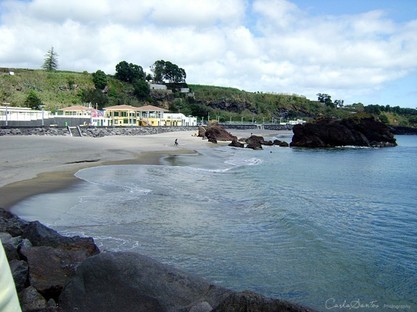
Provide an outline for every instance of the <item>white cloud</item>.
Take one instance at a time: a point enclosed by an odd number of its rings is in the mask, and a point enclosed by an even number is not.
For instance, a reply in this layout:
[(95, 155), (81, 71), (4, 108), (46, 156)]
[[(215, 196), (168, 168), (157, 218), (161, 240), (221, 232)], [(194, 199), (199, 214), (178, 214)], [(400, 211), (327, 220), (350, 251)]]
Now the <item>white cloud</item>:
[(388, 83), (417, 71), (417, 19), (403, 24), (394, 22), (381, 9), (356, 15), (326, 16), (310, 16), (289, 0), (198, 0), (194, 1), (182, 0), (122, 0), (115, 2), (109, 0), (75, 1), (46, 0), (0, 2), (0, 66), (41, 68), (46, 51), (53, 45), (59, 56), (59, 67), (63, 69), (94, 72), (99, 69), (112, 74), (116, 64), (123, 60), (140, 65), (146, 70), (157, 60), (162, 59), (171, 61), (186, 69), (188, 82), (231, 86), (251, 91), (298, 93), (314, 98), (317, 92), (335, 93), (335, 98), (345, 98), (350, 95), (371, 93)]
[(159, 25), (176, 26), (190, 25), (203, 27), (218, 24), (216, 23), (229, 24), (236, 24), (243, 18), (244, 12), (244, 7), (242, 1), (238, 0), (227, 0), (229, 1), (217, 0), (205, 1), (199, 0), (195, 1), (183, 0), (168, 0), (166, 1), (155, 1), (155, 6), (153, 6), (152, 11), (150, 15), (150, 19)]

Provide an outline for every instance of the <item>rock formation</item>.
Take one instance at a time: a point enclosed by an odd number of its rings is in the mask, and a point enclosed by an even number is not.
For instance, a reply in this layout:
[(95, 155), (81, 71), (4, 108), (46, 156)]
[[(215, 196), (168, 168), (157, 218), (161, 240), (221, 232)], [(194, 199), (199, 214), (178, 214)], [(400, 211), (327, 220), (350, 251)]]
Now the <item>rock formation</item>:
[(237, 137), (231, 134), (222, 127), (218, 125), (212, 125), (206, 128), (204, 127), (199, 127), (199, 136), (206, 137), (210, 142), (217, 143), (217, 141), (232, 141), (237, 140)]
[(169, 266), (160, 263), (148, 257), (136, 253), (126, 252), (106, 252), (88, 259), (78, 267), (76, 274), (67, 285), (62, 293), (60, 303), (62, 308), (66, 311), (115, 311), (114, 307), (119, 307), (115, 310), (134, 311), (188, 311), (194, 306), (206, 301), (210, 310), (229, 295), (231, 291), (211, 284), (201, 278), (188, 274)]
[(246, 148), (250, 148), (256, 150), (264, 149), (262, 147), (262, 143), (264, 142), (264, 138), (261, 136), (252, 135), (244, 141), (247, 143)]
[(387, 147), (388, 146), (397, 146), (396, 141), (389, 127), (382, 123), (372, 118), (356, 118), (354, 117), (340, 120), (332, 119), (323, 119), (314, 123), (310, 123), (294, 126), (293, 131), (294, 134), (290, 145), (293, 147), (304, 147), (315, 148), (343, 146)]

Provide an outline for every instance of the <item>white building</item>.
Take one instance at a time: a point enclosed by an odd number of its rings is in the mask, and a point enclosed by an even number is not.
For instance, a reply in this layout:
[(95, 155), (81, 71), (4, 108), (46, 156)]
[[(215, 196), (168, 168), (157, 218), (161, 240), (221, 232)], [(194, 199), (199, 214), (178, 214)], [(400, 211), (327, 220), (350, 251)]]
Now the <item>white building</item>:
[(4, 103), (3, 106), (0, 106), (0, 121), (4, 121), (6, 126), (9, 121), (24, 121), (43, 120), (49, 118), (51, 114), (49, 111), (39, 110), (33, 110), (29, 108), (25, 107), (13, 107), (6, 105), (9, 103)]
[(163, 121), (165, 126), (197, 126), (197, 117), (189, 116), (185, 116), (184, 114), (180, 113), (165, 113), (163, 117)]

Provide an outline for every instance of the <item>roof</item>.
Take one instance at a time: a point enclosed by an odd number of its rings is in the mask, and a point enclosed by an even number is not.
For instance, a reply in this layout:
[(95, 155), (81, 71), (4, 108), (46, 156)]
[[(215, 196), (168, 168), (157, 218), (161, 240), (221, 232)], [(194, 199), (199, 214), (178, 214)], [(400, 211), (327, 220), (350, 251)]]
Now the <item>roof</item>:
[(118, 105), (114, 106), (106, 107), (103, 109), (108, 110), (118, 110), (116, 111), (125, 110), (135, 111), (139, 108), (137, 107), (135, 107), (130, 105)]
[(112, 111), (119, 111), (123, 110), (136, 111), (159, 111), (168, 112), (168, 110), (155, 106), (151, 105), (147, 105), (139, 107), (135, 107), (130, 105), (115, 105), (117, 106), (106, 107), (105, 110)]
[(92, 108), (87, 107), (80, 105), (76, 105), (74, 106), (66, 107), (59, 110), (64, 111), (83, 111), (92, 110)]
[(146, 105), (144, 106), (138, 107), (137, 110), (140, 111), (161, 111), (168, 112), (168, 110), (155, 106), (151, 105)]

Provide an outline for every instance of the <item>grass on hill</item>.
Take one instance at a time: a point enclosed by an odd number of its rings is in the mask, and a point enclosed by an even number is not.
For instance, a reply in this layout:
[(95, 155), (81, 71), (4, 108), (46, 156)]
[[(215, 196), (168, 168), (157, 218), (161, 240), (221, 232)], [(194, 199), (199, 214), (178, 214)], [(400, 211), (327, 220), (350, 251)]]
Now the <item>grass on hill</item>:
[[(108, 74), (108, 91), (107, 96), (108, 102), (106, 106), (125, 104), (136, 106), (151, 104), (170, 109), (173, 112), (181, 112), (187, 115), (191, 114), (195, 116), (217, 118), (221, 121), (230, 121), (251, 120), (259, 122), (265, 121), (278, 120), (282, 117), (287, 120), (296, 118), (311, 119), (322, 117), (346, 117), (361, 110), (355, 107), (340, 109), (334, 109), (316, 101), (312, 101), (301, 95), (293, 94), (281, 94), (257, 92), (248, 92), (234, 88), (193, 84), (188, 84), (195, 97), (190, 98), (178, 93), (170, 96), (150, 97), (145, 101), (138, 100), (133, 94), (133, 89), (132, 85), (118, 80)], [(7, 103), (12, 106), (23, 106), (26, 99), (33, 90), (45, 105), (45, 109), (53, 111), (69, 106), (82, 104), (82, 91), (87, 90), (93, 90), (94, 86), (92, 74), (87, 72), (51, 71), (28, 69), (16, 69), (0, 68), (0, 105)], [(417, 124), (417, 115), (404, 116), (400, 114), (386, 113), (382, 117), (388, 124), (413, 126)], [(14, 71), (14, 75), (9, 75), (10, 71)]]

